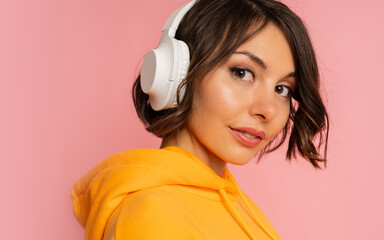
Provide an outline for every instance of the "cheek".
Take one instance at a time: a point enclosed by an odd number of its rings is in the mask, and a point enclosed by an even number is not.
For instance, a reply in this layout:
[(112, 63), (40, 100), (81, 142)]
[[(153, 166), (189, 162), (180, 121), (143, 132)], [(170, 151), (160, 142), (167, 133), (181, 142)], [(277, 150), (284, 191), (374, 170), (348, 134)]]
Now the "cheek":
[(276, 137), (279, 133), (281, 133), (284, 128), (289, 120), (290, 108), (290, 107), (289, 103), (281, 103), (279, 107), (279, 113), (275, 120), (271, 125), (271, 129), (270, 129), (272, 134), (272, 138)]
[(211, 118), (208, 120), (218, 120), (223, 121), (232, 119), (235, 116), (243, 109), (242, 105), (246, 102), (242, 99), (244, 95), (239, 91), (235, 91), (232, 85), (226, 84), (225, 80), (210, 79), (210, 82), (201, 86), (201, 89), (197, 95), (194, 102), (194, 107), (193, 111), (200, 117), (205, 118)]

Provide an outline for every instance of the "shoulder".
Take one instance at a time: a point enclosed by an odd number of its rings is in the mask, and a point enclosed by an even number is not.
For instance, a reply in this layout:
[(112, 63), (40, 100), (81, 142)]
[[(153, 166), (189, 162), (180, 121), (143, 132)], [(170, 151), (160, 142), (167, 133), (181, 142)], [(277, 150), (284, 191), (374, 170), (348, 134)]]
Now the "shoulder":
[(172, 200), (170, 195), (158, 188), (152, 188), (154, 189), (141, 190), (127, 195), (122, 203), (110, 219), (105, 232), (105, 239), (108, 240), (113, 239), (117, 240), (122, 239), (185, 239), (188, 234), (192, 234), (189, 225), (186, 221), (187, 217), (183, 213), (179, 205)]

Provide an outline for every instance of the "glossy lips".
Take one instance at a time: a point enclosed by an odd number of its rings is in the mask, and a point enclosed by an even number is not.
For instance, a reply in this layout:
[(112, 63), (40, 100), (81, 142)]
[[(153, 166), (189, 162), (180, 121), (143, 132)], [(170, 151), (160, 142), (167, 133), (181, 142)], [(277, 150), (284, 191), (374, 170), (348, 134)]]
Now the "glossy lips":
[(247, 127), (242, 127), (240, 128), (230, 128), (230, 129), (232, 133), (239, 142), (248, 147), (255, 147), (259, 144), (261, 140), (265, 138), (265, 133), (262, 131), (257, 131), (256, 129)]

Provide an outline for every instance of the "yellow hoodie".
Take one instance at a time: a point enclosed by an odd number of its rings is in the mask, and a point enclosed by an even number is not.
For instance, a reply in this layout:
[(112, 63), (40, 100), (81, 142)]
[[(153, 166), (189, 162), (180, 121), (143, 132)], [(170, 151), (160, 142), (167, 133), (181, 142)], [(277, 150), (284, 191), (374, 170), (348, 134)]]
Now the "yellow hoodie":
[(72, 190), (73, 207), (75, 215), (86, 231), (85, 240), (121, 240), (125, 239), (144, 240), (164, 239), (168, 240), (179, 239), (239, 240), (244, 239), (281, 239), (267, 219), (253, 201), (241, 191), (230, 172), (226, 168), (221, 178), (197, 157), (177, 147), (169, 147), (162, 149), (138, 149), (122, 152), (114, 155), (101, 162), (75, 184)]

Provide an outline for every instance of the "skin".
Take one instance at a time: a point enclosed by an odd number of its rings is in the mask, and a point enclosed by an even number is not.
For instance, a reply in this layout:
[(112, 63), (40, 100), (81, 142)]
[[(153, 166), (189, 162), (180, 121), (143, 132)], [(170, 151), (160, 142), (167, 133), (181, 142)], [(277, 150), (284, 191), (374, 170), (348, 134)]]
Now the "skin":
[[(296, 81), (294, 75), (295, 69), (293, 57), (289, 44), (281, 30), (274, 25), (270, 24), (238, 48), (228, 61), (212, 70), (204, 77), (194, 97), (194, 103), (191, 117), (182, 131), (177, 135), (162, 143), (162, 147), (171, 146), (177, 146), (197, 156), (211, 168), (218, 176), (222, 176), (227, 163), (242, 165), (247, 163), (281, 132), (288, 120), (290, 109), (290, 92), (296, 88)], [(256, 146), (246, 146), (234, 136), (233, 130), (241, 127), (249, 127), (265, 133), (265, 138)]]

